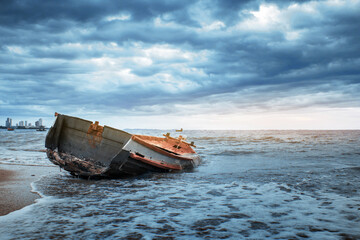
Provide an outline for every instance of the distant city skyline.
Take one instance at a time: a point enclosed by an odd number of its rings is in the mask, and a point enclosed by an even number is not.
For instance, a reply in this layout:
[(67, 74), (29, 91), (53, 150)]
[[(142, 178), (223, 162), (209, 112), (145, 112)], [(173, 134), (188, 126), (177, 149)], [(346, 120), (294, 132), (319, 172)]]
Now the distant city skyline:
[[(15, 123), (12, 118), (8, 117), (5, 122), (5, 124), (4, 126), (8, 128), (13, 127), (37, 127), (44, 126), (42, 117), (41, 119), (40, 117), (36, 122), (35, 120), (34, 125), (30, 122), (27, 121), (29, 120), (20, 120), (19, 122)], [(2, 126), (1, 124), (0, 126)]]

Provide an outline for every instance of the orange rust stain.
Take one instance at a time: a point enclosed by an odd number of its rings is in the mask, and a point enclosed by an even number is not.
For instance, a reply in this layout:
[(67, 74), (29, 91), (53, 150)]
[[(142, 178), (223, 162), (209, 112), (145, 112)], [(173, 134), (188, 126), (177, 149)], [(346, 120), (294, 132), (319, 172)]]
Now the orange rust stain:
[(195, 151), (191, 148), (191, 144), (187, 143), (182, 139), (184, 138), (178, 138), (178, 139), (167, 136), (164, 138), (150, 136), (138, 135), (133, 135), (132, 139), (141, 144), (156, 151), (161, 151), (162, 154), (169, 155), (172, 157), (180, 159), (186, 159), (181, 155), (189, 153), (195, 153)]
[(96, 123), (92, 123), (89, 128), (87, 132), (87, 135), (90, 146), (94, 148), (96, 147), (96, 145), (102, 141), (102, 135), (104, 127), (99, 125), (99, 122), (97, 121), (94, 122)]

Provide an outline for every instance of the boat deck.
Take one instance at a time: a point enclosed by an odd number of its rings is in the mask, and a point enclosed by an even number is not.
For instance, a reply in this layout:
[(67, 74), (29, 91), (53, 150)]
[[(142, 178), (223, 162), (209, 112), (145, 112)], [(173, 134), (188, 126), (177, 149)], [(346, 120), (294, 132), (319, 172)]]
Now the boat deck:
[(180, 156), (185, 154), (194, 153), (196, 152), (190, 147), (190, 144), (183, 141), (183, 138), (180, 137), (176, 139), (168, 136), (164, 138), (151, 136), (139, 135), (133, 135), (132, 139), (137, 142), (146, 146), (152, 149), (157, 148), (169, 153)]

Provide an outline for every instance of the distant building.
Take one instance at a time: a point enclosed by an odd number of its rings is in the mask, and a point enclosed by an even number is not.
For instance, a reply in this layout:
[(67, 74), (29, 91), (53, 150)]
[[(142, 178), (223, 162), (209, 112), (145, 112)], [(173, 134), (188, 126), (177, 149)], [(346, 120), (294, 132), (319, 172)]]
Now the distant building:
[(19, 126), (23, 127), (24, 125), (24, 121), (19, 121)]
[(17, 128), (19, 126), (17, 122), (16, 125)]
[(7, 128), (10, 128), (12, 125), (12, 119), (11, 118), (7, 118), (6, 123), (7, 124), (5, 124)]
[(25, 121), (25, 127), (27, 127), (27, 121)]
[(31, 127), (32, 125), (32, 123), (29, 123), (28, 126)]
[(43, 126), (43, 123), (41, 117), (39, 120), (35, 122), (35, 126), (38, 127)]

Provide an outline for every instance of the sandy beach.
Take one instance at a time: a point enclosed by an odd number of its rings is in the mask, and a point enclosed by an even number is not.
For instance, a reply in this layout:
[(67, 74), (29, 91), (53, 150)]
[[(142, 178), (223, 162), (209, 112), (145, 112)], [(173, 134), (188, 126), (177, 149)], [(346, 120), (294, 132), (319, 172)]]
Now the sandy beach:
[(0, 216), (5, 215), (13, 211), (18, 210), (26, 206), (34, 203), (36, 199), (41, 197), (36, 193), (32, 192), (31, 183), (36, 181), (41, 178), (41, 176), (50, 174), (58, 171), (58, 168), (50, 166), (32, 166), (16, 165), (0, 164)]

